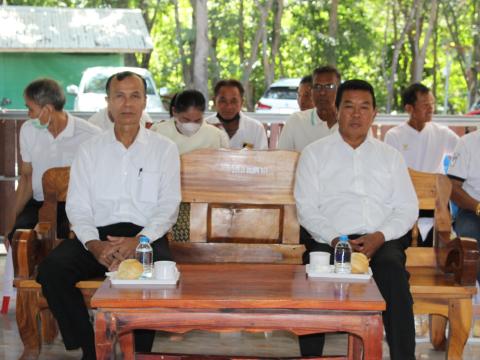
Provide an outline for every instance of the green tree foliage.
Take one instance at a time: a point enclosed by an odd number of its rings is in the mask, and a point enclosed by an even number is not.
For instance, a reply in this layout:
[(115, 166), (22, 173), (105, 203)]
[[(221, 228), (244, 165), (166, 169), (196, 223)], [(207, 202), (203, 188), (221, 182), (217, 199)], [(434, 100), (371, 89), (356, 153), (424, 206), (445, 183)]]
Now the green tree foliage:
[[(386, 78), (394, 78), (392, 110), (400, 111), (399, 92), (408, 85), (412, 78), (412, 63), (416, 56), (412, 41), (417, 31), (421, 31), (419, 42), (424, 43), (430, 15), (430, 2), (418, 0), (340, 0), (338, 4), (335, 37), (329, 36), (329, 27), (331, 0), (282, 0), (283, 9), (279, 52), (273, 59), (276, 79), (283, 77), (300, 77), (311, 72), (314, 68), (327, 62), (334, 48), (336, 63), (344, 78), (363, 78), (373, 83), (376, 88), (380, 110), (384, 110), (387, 97)], [(428, 43), (422, 78), (422, 82), (433, 88), (438, 104), (442, 105), (446, 96), (445, 87), (447, 66), (450, 61), (448, 104), (457, 113), (464, 113), (476, 96), (480, 69), (479, 29), (480, 0), (438, 0), (438, 10), (432, 36)], [(149, 58), (137, 57), (137, 64), (150, 67), (158, 85), (174, 92), (191, 85), (192, 63), (195, 36), (193, 0), (64, 0), (59, 2), (50, 0), (10, 0), (9, 5), (120, 8), (141, 8), (154, 43), (154, 50)], [(269, 0), (210, 0), (208, 4), (209, 38), (209, 90), (219, 78), (242, 78), (253, 50), (252, 45), (259, 29), (260, 7), (266, 5)], [(265, 36), (258, 46), (258, 56), (253, 64), (248, 86), (254, 99), (258, 99), (266, 88), (262, 57), (262, 53), (270, 54), (274, 35), (274, 19), (279, 3), (272, 0), (265, 26)], [(398, 49), (398, 66), (392, 75), (392, 60), (396, 45), (404, 28), (406, 32), (405, 40)], [(422, 22), (420, 26), (406, 22), (410, 11), (414, 11), (415, 19)], [(178, 20), (175, 19), (175, 3), (178, 8)]]

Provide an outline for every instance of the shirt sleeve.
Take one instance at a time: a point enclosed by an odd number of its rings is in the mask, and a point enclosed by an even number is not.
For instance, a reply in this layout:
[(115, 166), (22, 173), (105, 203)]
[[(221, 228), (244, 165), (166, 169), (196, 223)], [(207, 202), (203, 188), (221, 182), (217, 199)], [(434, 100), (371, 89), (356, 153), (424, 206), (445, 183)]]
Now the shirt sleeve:
[(445, 146), (446, 152), (447, 154), (451, 154), (454, 152), (459, 139), (459, 136), (449, 128), (446, 128), (446, 137)]
[(331, 225), (327, 218), (324, 215), (323, 217), (316, 199), (321, 198), (320, 190), (316, 181), (316, 170), (318, 165), (315, 159), (308, 148), (302, 152), (299, 160), (296, 173), (294, 193), (297, 209), (297, 215), (300, 223), (310, 234), (316, 241), (330, 244), (333, 239), (340, 235)]
[(93, 171), (92, 164), (95, 162), (90, 157), (88, 151), (84, 143), (79, 149), (71, 166), (69, 183), (66, 204), (66, 211), (68, 218), (77, 237), (84, 245), (91, 240), (99, 240), (99, 234), (94, 222), (93, 201), (90, 191)]
[(392, 131), (391, 130), (393, 129), (390, 129), (390, 130), (386, 132), (384, 140), (385, 143), (391, 146), (400, 151), (400, 149), (398, 145), (398, 142)]
[(140, 233), (153, 240), (159, 239), (173, 226), (177, 219), (179, 206), (181, 200), (180, 179), (180, 159), (177, 146), (172, 142), (164, 152), (162, 159), (163, 169), (159, 184), (159, 194), (157, 200), (157, 206), (146, 225)]
[(22, 126), (20, 130), (19, 141), (20, 139), (20, 152), (22, 159), (23, 162), (31, 163), (32, 161), (32, 156), (28, 133), (28, 127), (29, 125), (26, 121)]
[(470, 155), (468, 151), (465, 143), (464, 138), (460, 138), (454, 151), (449, 167), (448, 171), (448, 175), (457, 178), (464, 180), (467, 179), (470, 160)]
[(294, 141), (292, 134), (292, 124), (294, 120), (294, 116), (290, 116), (287, 120), (280, 134), (279, 141), (277, 147), (278, 149), (283, 150), (295, 150), (295, 146)]
[(407, 233), (413, 226), (418, 217), (418, 199), (405, 162), (400, 153), (396, 152), (392, 162), (392, 192), (390, 204), (393, 210), (380, 226), (377, 230), (383, 233), (386, 241), (397, 239)]

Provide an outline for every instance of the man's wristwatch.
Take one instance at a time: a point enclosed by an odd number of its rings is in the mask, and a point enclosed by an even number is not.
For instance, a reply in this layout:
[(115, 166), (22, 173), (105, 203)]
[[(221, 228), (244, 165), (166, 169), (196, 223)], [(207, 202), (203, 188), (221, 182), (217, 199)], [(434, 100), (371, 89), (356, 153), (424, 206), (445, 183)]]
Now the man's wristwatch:
[(480, 201), (478, 204), (477, 202), (476, 211), (476, 215), (480, 217)]

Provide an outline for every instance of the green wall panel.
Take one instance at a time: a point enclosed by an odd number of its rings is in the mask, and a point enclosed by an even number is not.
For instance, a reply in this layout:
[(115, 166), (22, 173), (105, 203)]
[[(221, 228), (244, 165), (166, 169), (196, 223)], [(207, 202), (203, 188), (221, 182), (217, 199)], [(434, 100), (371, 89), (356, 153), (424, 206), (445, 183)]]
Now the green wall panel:
[(0, 53), (0, 101), (5, 97), (11, 99), (11, 104), (6, 107), (8, 109), (25, 109), (23, 97), (23, 90), (32, 80), (42, 77), (47, 77), (52, 78), (59, 82), (64, 89), (67, 99), (65, 109), (69, 110), (73, 108), (74, 96), (66, 93), (66, 87), (71, 84), (79, 84), (83, 70), (89, 67), (98, 66), (124, 66), (124, 58), (122, 54), (78, 54), (56, 53)]

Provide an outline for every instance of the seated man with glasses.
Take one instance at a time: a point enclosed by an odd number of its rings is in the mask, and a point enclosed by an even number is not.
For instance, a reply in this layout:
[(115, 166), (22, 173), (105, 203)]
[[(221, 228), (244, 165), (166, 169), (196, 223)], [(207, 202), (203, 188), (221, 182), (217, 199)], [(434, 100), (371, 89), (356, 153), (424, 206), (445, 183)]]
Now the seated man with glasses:
[(335, 67), (328, 65), (316, 68), (313, 72), (312, 93), (312, 98), (315, 108), (293, 113), (287, 121), (281, 133), (278, 145), (278, 149), (288, 150), (292, 150), (301, 152), (305, 146), (336, 131), (338, 127), (336, 123), (336, 111), (335, 106), (336, 92), (341, 80), (341, 75)]

